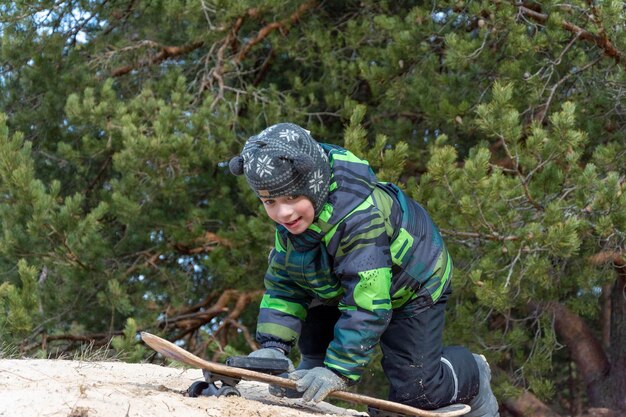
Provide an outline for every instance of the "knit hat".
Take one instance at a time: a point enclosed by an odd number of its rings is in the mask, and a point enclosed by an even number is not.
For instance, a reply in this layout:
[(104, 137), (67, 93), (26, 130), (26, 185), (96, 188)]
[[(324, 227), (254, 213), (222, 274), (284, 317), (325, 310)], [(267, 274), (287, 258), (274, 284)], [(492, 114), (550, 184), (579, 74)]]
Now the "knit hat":
[(230, 171), (235, 175), (245, 174), (248, 183), (258, 196), (264, 198), (272, 198), (280, 196), (305, 196), (310, 199), (314, 206), (315, 216), (319, 214), (328, 196), (331, 172), (328, 157), (320, 145), (313, 139), (308, 131), (297, 125), (290, 123), (280, 123), (269, 127), (258, 134), (249, 138), (246, 143), (241, 154), (231, 159), (229, 163)]

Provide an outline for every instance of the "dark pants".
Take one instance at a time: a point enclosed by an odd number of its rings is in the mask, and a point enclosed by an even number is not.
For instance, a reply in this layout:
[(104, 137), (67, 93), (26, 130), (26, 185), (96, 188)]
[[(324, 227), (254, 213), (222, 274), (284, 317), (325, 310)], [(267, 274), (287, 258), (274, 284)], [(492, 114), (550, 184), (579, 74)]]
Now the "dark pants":
[[(426, 309), (418, 307), (418, 303), (412, 303), (394, 312), (390, 323), (380, 340), (383, 355), (382, 366), (390, 385), (389, 400), (424, 409), (433, 409), (460, 402), (467, 403), (477, 394), (479, 381), (477, 365), (470, 351), (460, 346), (442, 347), (442, 334), (445, 322), (445, 307), (450, 292), (449, 288), (440, 298), (437, 303)], [(303, 355), (316, 356), (323, 356), (328, 345), (333, 340), (333, 329), (340, 316), (340, 312), (337, 307), (319, 306), (310, 309), (302, 330), (298, 346)]]

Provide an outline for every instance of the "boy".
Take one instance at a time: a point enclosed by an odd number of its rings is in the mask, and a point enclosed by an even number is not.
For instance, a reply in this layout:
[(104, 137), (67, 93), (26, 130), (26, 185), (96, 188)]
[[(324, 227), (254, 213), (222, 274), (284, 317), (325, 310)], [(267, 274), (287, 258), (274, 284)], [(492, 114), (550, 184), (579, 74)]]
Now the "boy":
[[(452, 262), (438, 230), (424, 209), (393, 184), (378, 182), (368, 163), (339, 147), (316, 142), (305, 129), (290, 123), (280, 123), (266, 129), (246, 142), (241, 155), (232, 158), (228, 166), (234, 175), (243, 175), (262, 202), (269, 217), (277, 223), (274, 249), (270, 253), (265, 280), (266, 291), (261, 304), (257, 327), (257, 339), (262, 348), (250, 355), (285, 359), (296, 342), (303, 357), (298, 368), (288, 376), (296, 381), (300, 395), (307, 401), (321, 401), (329, 393), (357, 382), (379, 343), (383, 353), (382, 366), (390, 385), (389, 400), (424, 409), (434, 409), (454, 403), (467, 403), (473, 408), (469, 416), (498, 416), (497, 402), (490, 389), (490, 372), (486, 360), (462, 347), (442, 347), (445, 303), (451, 291)], [(280, 395), (282, 391), (275, 388), (270, 392)], [(283, 390), (282, 395), (294, 395)]]

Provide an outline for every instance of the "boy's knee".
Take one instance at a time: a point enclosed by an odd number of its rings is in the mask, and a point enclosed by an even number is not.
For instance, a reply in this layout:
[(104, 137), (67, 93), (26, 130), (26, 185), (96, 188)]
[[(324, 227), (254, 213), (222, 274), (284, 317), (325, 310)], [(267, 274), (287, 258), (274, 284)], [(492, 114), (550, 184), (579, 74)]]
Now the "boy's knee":
[(441, 384), (437, 382), (435, 378), (428, 379), (424, 378), (419, 379), (406, 384), (393, 390), (390, 400), (413, 407), (428, 410), (436, 409), (449, 404), (450, 398), (444, 398), (444, 390)]
[(410, 376), (402, 373), (393, 376), (390, 380), (392, 384), (390, 399), (411, 406), (424, 409), (434, 409), (458, 402), (463, 402), (475, 396), (477, 389), (477, 366), (472, 355), (467, 349), (453, 347), (444, 349), (444, 354), (438, 363), (423, 364), (419, 367), (411, 369)]

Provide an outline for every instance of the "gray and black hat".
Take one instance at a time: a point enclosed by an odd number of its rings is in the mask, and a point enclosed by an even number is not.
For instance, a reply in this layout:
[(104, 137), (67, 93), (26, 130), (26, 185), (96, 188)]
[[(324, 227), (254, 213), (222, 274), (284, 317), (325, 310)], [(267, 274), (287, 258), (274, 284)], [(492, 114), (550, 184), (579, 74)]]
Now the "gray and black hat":
[(320, 212), (328, 196), (331, 172), (328, 157), (320, 145), (313, 139), (308, 131), (297, 125), (290, 123), (280, 123), (269, 127), (258, 134), (249, 138), (245, 145), (241, 154), (231, 159), (229, 163), (230, 171), (235, 175), (245, 175), (248, 183), (258, 196), (264, 198), (272, 198), (280, 196), (306, 196), (312, 201), (316, 217)]

